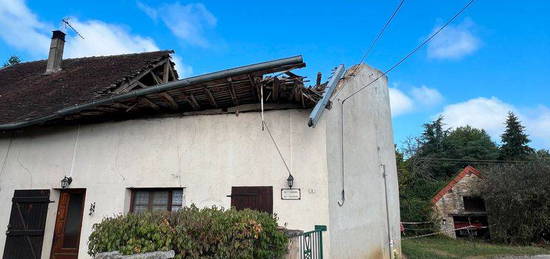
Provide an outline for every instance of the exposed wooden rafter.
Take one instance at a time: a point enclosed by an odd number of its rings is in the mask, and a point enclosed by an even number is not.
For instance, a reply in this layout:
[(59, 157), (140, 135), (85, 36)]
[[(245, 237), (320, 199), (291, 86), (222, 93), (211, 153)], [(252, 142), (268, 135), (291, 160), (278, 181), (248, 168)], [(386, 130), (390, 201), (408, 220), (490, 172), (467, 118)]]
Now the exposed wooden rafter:
[(145, 76), (150, 73), (155, 69), (160, 66), (164, 64), (169, 63), (169, 58), (166, 58), (154, 64), (153, 64), (151, 68), (144, 71), (143, 71), (136, 76), (129, 80), (129, 81), (122, 84), (114, 90), (114, 93), (121, 93), (130, 91), (136, 86), (136, 82), (140, 80)]
[(168, 59), (164, 65), (163, 70), (163, 83), (165, 83), (169, 82), (169, 71), (170, 63)]
[(279, 97), (280, 89), (280, 80), (276, 77), (274, 77), (273, 80), (272, 92), (273, 98), (274, 101), (278, 101)]
[(218, 105), (210, 90), (209, 89), (205, 87), (204, 90), (204, 91), (206, 94), (208, 98), (211, 105), (217, 108), (218, 106)]
[(200, 108), (200, 106), (195, 97), (193, 94), (190, 94), (187, 99), (188, 99), (189, 102), (194, 110), (199, 110)]
[(249, 80), (252, 88), (253, 94), (255, 97), (256, 95), (259, 102), (261, 98), (259, 90), (258, 85), (255, 80), (257, 78), (249, 74), (248, 77)]
[(158, 75), (153, 71), (155, 70), (151, 70), (150, 73), (152, 77), (156, 83), (157, 84), (161, 84), (162, 82)]
[(232, 101), (235, 106), (239, 105), (239, 103), (235, 90), (233, 83), (233, 81), (231, 77), (230, 77), (226, 80), (228, 81), (229, 89)]
[(171, 95), (166, 92), (164, 92), (159, 94), (163, 99), (167, 101), (169, 107), (173, 110), (177, 110), (179, 109), (179, 105), (178, 104)]
[(155, 103), (148, 98), (146, 97), (142, 97), (138, 99), (153, 109), (157, 111), (161, 110), (160, 106)]

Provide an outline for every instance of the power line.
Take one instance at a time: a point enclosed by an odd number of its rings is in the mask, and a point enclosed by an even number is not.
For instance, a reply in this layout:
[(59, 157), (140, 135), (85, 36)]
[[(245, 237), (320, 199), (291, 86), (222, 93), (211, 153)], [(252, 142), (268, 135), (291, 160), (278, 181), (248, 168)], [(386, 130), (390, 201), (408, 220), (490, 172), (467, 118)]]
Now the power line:
[[(419, 50), (422, 47), (428, 43), (446, 27), (465, 11), (475, 0), (471, 0), (450, 19), (446, 23), (433, 33), (426, 39), (420, 44), (379, 76), (372, 81), (351, 94), (340, 102), (341, 104), (341, 171), (342, 183), (341, 200), (337, 202), (339, 206), (343, 206), (345, 202), (345, 166), (344, 131), (344, 107), (345, 101), (366, 88), (390, 72)], [(396, 10), (395, 14), (390, 17), (389, 21), (391, 21), (399, 9), (400, 9), (402, 4), (400, 4)], [(385, 28), (381, 31), (385, 30)]]
[(372, 42), (370, 46), (359, 62), (359, 64), (363, 64), (363, 63), (366, 59), (376, 44), (380, 39), (388, 26), (389, 26), (393, 19), (397, 14), (403, 5), (405, 0), (401, 0), (399, 4), (381, 29), (376, 37)]
[(431, 158), (428, 157), (424, 158), (411, 158), (414, 160), (419, 160), (436, 161), (465, 162), (473, 162), (494, 163), (525, 163), (534, 162), (534, 160), (496, 160), (484, 159), (486, 160), (480, 159), (463, 159), (443, 158)]
[(381, 78), (385, 76), (401, 64), (411, 56), (417, 52), (417, 51), (428, 43), (445, 28), (451, 23), (459, 16), (471, 5), (472, 5), (475, 0), (471, 0), (451, 18), (442, 26), (411, 51), (379, 76), (369, 83), (354, 92), (347, 97), (342, 100), (343, 104), (345, 101), (366, 88)]

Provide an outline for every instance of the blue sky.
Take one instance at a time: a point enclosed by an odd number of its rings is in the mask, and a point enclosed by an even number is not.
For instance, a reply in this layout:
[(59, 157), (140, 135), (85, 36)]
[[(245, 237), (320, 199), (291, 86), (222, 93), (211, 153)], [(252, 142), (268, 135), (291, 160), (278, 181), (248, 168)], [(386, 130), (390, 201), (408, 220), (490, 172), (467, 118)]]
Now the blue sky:
[[(195, 75), (231, 67), (302, 54), (308, 66), (298, 72), (311, 78), (319, 71), (327, 76), (333, 67), (342, 63), (349, 67), (356, 63), (400, 0), (354, 1), (202, 1), (198, 2), (178, 1), (125, 0), (121, 1), (39, 1), (0, 0), (0, 60), (5, 60), (11, 55), (17, 55), (26, 61), (46, 58), (49, 45), (50, 30), (60, 28), (60, 19), (67, 17), (86, 39), (79, 39), (69, 32), (66, 48), (65, 57), (115, 54), (163, 49), (173, 49), (180, 74)], [(501, 133), (506, 112), (512, 110), (520, 116), (536, 148), (550, 148), (550, 47), (550, 1), (534, 0), (520, 4), (514, 1), (490, 1), (478, 0), (454, 23), (446, 29), (428, 46), (421, 50), (389, 75), (389, 81), (396, 143), (401, 144), (406, 137), (418, 135), (421, 131), (421, 125), (442, 113), (449, 128), (468, 124), (486, 129), (497, 142)], [(413, 48), (464, 5), (466, 1), (407, 0), (400, 12), (368, 58), (366, 63), (384, 71)]]

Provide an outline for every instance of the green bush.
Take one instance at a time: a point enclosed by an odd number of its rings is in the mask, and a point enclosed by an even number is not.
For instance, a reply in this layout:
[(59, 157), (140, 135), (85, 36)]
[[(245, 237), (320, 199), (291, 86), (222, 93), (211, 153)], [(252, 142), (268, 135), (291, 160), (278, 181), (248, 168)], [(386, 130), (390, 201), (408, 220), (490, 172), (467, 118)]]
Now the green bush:
[(95, 255), (100, 252), (119, 251), (124, 254), (132, 254), (159, 251), (174, 250), (177, 258), (281, 258), (287, 251), (288, 239), (284, 233), (278, 229), (276, 218), (268, 214), (251, 210), (224, 210), (215, 207), (200, 209), (193, 205), (174, 213), (164, 212), (146, 213), (122, 215), (104, 219), (101, 223), (95, 224), (89, 239), (89, 255)]
[(486, 172), (486, 180), (484, 185), (483, 194), (487, 207), (490, 233), (493, 240), (514, 244), (545, 243), (550, 243), (550, 162), (545, 160), (535, 160), (528, 163), (522, 163), (495, 165), (482, 172)]

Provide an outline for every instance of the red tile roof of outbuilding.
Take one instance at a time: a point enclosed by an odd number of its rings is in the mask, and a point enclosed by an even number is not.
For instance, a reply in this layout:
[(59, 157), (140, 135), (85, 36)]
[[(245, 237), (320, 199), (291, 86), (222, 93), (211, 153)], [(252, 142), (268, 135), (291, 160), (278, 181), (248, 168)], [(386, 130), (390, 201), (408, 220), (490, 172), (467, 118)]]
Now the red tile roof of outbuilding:
[(474, 174), (478, 176), (478, 177), (482, 177), (481, 173), (478, 170), (471, 166), (467, 166), (444, 187), (432, 198), (432, 203), (436, 203), (450, 190), (462, 179), (466, 176), (470, 174)]

